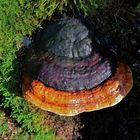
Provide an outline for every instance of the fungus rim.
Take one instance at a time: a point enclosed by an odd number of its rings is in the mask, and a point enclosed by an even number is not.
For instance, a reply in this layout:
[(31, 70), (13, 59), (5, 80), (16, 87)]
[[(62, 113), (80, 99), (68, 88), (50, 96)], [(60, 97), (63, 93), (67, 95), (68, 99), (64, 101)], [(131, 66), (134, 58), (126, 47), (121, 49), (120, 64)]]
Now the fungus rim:
[[(37, 80), (35, 80), (31, 83), (30, 83), (33, 79), (29, 78), (31, 77), (25, 77), (28, 75), (23, 75), (23, 89), (22, 87), (23, 92), (23, 96), (30, 102), (42, 109), (48, 111), (53, 112), (60, 115), (65, 116), (72, 116), (77, 115), (83, 112), (88, 112), (98, 110), (116, 105), (118, 103), (128, 94), (131, 89), (133, 84), (132, 73), (129, 67), (121, 62), (119, 62), (117, 66), (117, 69), (114, 75), (108, 79), (101, 85), (97, 87), (90, 90), (83, 91), (79, 91), (79, 93), (71, 93), (67, 94), (66, 92), (58, 91), (54, 89), (46, 87), (43, 83), (42, 83)], [(59, 110), (56, 106), (56, 108), (51, 105), (50, 104), (50, 108), (46, 103), (45, 105), (45, 101), (47, 98), (51, 100), (55, 100), (52, 98), (61, 98), (60, 102), (63, 101), (67, 102), (68, 98), (66, 99), (65, 97), (71, 96), (75, 98), (75, 100), (71, 100), (70, 103), (75, 101), (78, 103), (80, 100), (79, 101), (77, 97), (84, 96), (82, 95), (87, 96), (86, 99), (90, 100), (92, 95), (93, 99), (96, 94), (96, 101), (94, 101), (95, 105), (94, 103), (93, 107), (82, 107), (80, 103), (79, 104), (79, 108), (76, 107), (78, 106), (73, 106), (75, 107), (74, 110), (71, 110), (70, 106), (65, 107), (65, 110), (63, 106), (61, 108), (61, 103)], [(39, 84), (39, 88), (41, 89), (45, 88), (45, 90), (46, 90), (43, 96), (40, 96), (40, 93), (36, 93), (32, 91), (35, 90), (33, 84), (35, 84), (35, 83)], [(115, 85), (116, 86), (115, 89), (116, 90), (112, 93), (111, 90), (112, 87), (110, 86), (110, 91), (107, 89), (110, 93), (104, 93), (108, 87), (107, 86), (111, 84), (114, 86)], [(98, 98), (103, 97), (104, 100), (105, 98), (104, 96), (108, 96), (106, 98), (109, 97), (109, 101), (108, 99), (107, 102), (103, 101), (100, 103), (96, 104), (97, 100), (97, 99), (100, 101), (102, 100)], [(111, 93), (113, 95), (111, 96), (113, 97), (107, 95)], [(46, 97), (50, 94), (51, 94), (50, 97)], [(43, 105), (48, 107), (47, 108), (43, 107)], [(52, 91), (52, 93), (48, 93), (51, 91)], [(90, 92), (88, 93), (83, 93), (85, 92)], [(64, 100), (62, 99), (65, 98)], [(56, 102), (58, 101), (57, 99)]]

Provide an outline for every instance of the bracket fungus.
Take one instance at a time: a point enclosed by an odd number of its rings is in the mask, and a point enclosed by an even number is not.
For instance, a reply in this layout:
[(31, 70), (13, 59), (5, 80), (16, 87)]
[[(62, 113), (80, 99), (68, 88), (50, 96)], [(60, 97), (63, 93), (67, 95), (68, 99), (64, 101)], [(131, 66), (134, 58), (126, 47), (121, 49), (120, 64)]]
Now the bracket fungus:
[(130, 68), (124, 63), (117, 60), (116, 55), (112, 50), (101, 45), (97, 43), (94, 39), (96, 35), (93, 28), (90, 28), (87, 24), (80, 20), (75, 18), (65, 17), (51, 23), (44, 29), (37, 34), (32, 46), (29, 50), (26, 57), (24, 62), (23, 81), (23, 94), (26, 99), (40, 108), (44, 110), (50, 111), (60, 115), (69, 116), (73, 116), (83, 112), (87, 112), (97, 110), (115, 105), (123, 99), (128, 93), (132, 87), (133, 82), (132, 78), (132, 74)]

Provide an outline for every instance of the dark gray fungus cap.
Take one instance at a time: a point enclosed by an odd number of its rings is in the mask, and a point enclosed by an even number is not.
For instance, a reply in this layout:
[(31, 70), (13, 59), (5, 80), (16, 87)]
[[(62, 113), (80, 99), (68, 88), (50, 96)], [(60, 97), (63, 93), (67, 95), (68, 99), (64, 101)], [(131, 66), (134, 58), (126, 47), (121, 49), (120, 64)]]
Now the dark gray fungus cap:
[(25, 60), (25, 66), (26, 72), (30, 74), (34, 79), (37, 79), (44, 83), (47, 86), (52, 87), (59, 90), (70, 91), (70, 92), (75, 91), (86, 89), (88, 90), (97, 86), (107, 79), (107, 78), (111, 76), (115, 68), (116, 60), (111, 53), (112, 52), (106, 54), (100, 53), (101, 47), (98, 51), (98, 46), (94, 47), (93, 44), (93, 39), (92, 41), (93, 36), (91, 36), (92, 28), (91, 30), (78, 19), (74, 18), (66, 17), (55, 21), (51, 23), (44, 29), (37, 34), (34, 42), (32, 46), (33, 46), (29, 51)]

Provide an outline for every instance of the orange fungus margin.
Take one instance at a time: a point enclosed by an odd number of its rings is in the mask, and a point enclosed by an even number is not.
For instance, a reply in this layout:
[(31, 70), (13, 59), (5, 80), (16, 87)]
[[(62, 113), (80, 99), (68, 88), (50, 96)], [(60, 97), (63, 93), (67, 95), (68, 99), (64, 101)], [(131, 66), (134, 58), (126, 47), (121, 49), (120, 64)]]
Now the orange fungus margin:
[(23, 76), (23, 96), (30, 102), (34, 104), (38, 107), (44, 110), (53, 112), (60, 115), (67, 116), (73, 116), (83, 112), (87, 112), (97, 110), (108, 107), (112, 106), (118, 103), (125, 97), (132, 87), (133, 83), (131, 70), (130, 69), (127, 65), (120, 62), (119, 62), (117, 66), (117, 69), (114, 75), (103, 83), (97, 87), (93, 88), (89, 90), (83, 90), (75, 92), (69, 92), (57, 90), (50, 87), (46, 87), (44, 84), (37, 80), (33, 80), (29, 75), (25, 74)]

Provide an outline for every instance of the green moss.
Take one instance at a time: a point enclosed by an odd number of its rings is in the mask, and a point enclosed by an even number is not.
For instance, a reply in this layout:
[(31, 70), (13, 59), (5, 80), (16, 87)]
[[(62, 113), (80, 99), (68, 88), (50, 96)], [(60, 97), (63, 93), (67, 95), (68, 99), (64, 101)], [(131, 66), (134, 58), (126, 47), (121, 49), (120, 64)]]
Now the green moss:
[[(73, 1), (67, 0), (47, 0), (49, 1), (43, 0), (34, 1), (30, 0), (15, 0), (11, 1), (7, 0), (1, 0), (0, 3), (0, 60), (0, 98), (1, 96), (0, 103), (1, 108), (8, 108), (10, 111), (10, 117), (16, 121), (20, 127), (24, 130), (18, 134), (14, 137), (22, 137), (19, 139), (26, 139), (30, 137), (33, 139), (45, 139), (50, 140), (54, 139), (54, 135), (52, 130), (45, 126), (39, 124), (41, 118), (37, 112), (30, 109), (29, 108), (26, 102), (21, 96), (20, 84), (19, 67), (19, 63), (17, 60), (16, 54), (21, 46), (21, 40), (24, 35), (29, 35), (29, 36), (33, 33), (35, 29), (39, 27), (41, 28), (41, 24), (44, 19), (50, 19), (53, 13), (57, 11), (58, 12), (62, 12), (64, 7), (73, 7), (72, 4), (75, 4), (79, 11), (81, 8), (86, 13), (87, 9), (86, 1), (82, 0), (71, 2)], [(4, 133), (2, 132), (7, 130), (7, 124), (3, 123), (5, 124), (0, 129), (0, 133)], [(91, 2), (88, 2), (88, 6), (89, 4)]]

